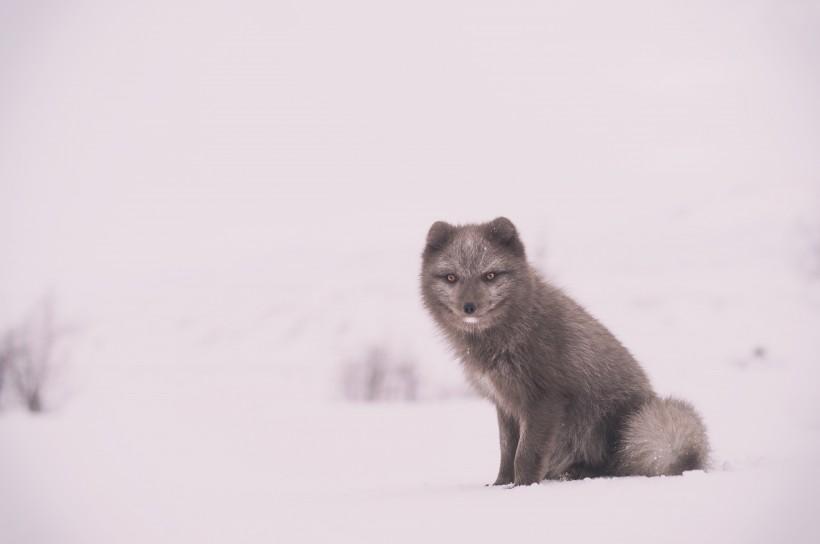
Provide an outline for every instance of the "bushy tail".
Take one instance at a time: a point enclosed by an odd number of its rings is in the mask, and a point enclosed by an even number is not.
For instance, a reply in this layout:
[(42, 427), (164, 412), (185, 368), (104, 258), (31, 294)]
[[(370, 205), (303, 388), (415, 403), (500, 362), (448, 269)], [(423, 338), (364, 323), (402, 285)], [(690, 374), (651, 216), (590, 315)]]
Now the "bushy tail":
[(671, 398), (660, 399), (656, 397), (646, 403), (626, 420), (622, 434), (616, 465), (616, 472), (621, 475), (643, 475), (647, 476), (678, 475), (687, 470), (707, 469), (709, 464), (709, 444), (704, 425), (700, 417), (690, 403), (679, 399)]

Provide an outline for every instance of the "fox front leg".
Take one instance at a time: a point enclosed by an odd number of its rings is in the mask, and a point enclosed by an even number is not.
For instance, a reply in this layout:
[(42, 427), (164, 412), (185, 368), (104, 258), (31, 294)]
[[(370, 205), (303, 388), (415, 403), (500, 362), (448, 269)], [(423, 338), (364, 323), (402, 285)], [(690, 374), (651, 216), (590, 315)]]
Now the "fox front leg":
[(542, 406), (535, 409), (527, 410), (520, 422), (519, 429), (519, 439), (514, 462), (514, 486), (527, 485), (540, 482), (546, 477), (546, 469), (549, 458), (554, 448), (552, 442), (554, 438), (556, 422), (560, 420), (559, 414), (551, 413), (548, 407)]
[(499, 432), (500, 450), (500, 465), (498, 475), (495, 482), (491, 485), (506, 485), (514, 482), (515, 476), (514, 464), (519, 440), (519, 424), (516, 418), (503, 412), (501, 408), (497, 407), (497, 412)]

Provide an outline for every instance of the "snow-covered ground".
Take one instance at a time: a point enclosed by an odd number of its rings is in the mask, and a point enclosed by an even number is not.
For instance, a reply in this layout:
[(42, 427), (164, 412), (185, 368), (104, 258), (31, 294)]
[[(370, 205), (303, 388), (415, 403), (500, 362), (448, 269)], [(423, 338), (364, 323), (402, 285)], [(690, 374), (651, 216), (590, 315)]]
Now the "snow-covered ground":
[(507, 489), (483, 487), (495, 477), (496, 441), (493, 408), (479, 401), (439, 402), (380, 406), (300, 403), (284, 404), (263, 397), (214, 400), (213, 388), (172, 385), (125, 391), (110, 403), (75, 404), (57, 416), (33, 419), (18, 413), (3, 417), (2, 522), (3, 542), (85, 543), (90, 542), (420, 542), (456, 540), (494, 542), (503, 539), (538, 541), (552, 537), (581, 542), (609, 539), (634, 542), (814, 542), (819, 534), (815, 517), (818, 498), (818, 433), (801, 435), (811, 447), (793, 440), (779, 445), (775, 454), (744, 444), (739, 432), (732, 460), (709, 473), (689, 473), (677, 478), (627, 478), (545, 483), (527, 488)]
[[(22, 320), (50, 292), (62, 327), (61, 364), (47, 394), (48, 412), (32, 417), (0, 390), (0, 543), (229, 542), (545, 540), (659, 542), (818, 542), (820, 442), (820, 165), (820, 7), (814, 2), (585, 2), (417, 1), (400, 6), (379, 2), (156, 1), (135, 3), (77, 0), (70, 2), (0, 2), (0, 332)], [(658, 391), (691, 399), (706, 419), (714, 449), (714, 470), (677, 477), (550, 482), (521, 489), (487, 488), (497, 464), (495, 416), (490, 405), (465, 394), (463, 379), (417, 299), (420, 246), (432, 221), (481, 221), (505, 214), (518, 225), (534, 263), (612, 329), (644, 365)], [(343, 401), (342, 372), (375, 347), (416, 369), (419, 403), (353, 403)]]

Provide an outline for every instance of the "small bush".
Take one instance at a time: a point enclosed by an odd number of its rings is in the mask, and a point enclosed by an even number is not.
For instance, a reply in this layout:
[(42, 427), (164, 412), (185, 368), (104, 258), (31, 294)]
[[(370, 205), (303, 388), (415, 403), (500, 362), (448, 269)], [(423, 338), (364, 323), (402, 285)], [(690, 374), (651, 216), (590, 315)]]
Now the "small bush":
[(1, 408), (4, 398), (4, 388), (13, 356), (11, 351), (12, 338), (10, 334), (5, 334), (0, 340), (0, 406)]
[(344, 397), (349, 400), (370, 402), (377, 401), (415, 401), (418, 393), (418, 380), (415, 363), (410, 360), (396, 357), (387, 350), (381, 347), (375, 346), (368, 349), (362, 358), (346, 362), (343, 366), (342, 373), (342, 385)]
[(53, 301), (48, 297), (36, 310), (30, 318), (18, 326), (11, 328), (4, 333), (0, 343), (0, 400), (5, 401), (5, 397), (11, 395), (27, 409), (31, 412), (38, 413), (46, 409), (45, 400), (46, 389), (53, 377), (56, 365), (55, 350), (59, 336), (54, 323)]

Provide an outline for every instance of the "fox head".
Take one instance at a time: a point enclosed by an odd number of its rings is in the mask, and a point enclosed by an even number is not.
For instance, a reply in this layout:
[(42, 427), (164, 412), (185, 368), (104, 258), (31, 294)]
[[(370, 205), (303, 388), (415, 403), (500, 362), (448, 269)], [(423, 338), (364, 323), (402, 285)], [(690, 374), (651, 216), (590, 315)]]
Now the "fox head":
[(480, 332), (503, 322), (510, 314), (526, 306), (526, 300), (532, 288), (532, 279), (523, 244), (513, 223), (508, 218), (500, 217), (488, 223), (456, 226), (440, 221), (433, 224), (428, 233), (426, 245), (422, 255), (421, 290), (424, 304), (439, 324), (449, 331)]

